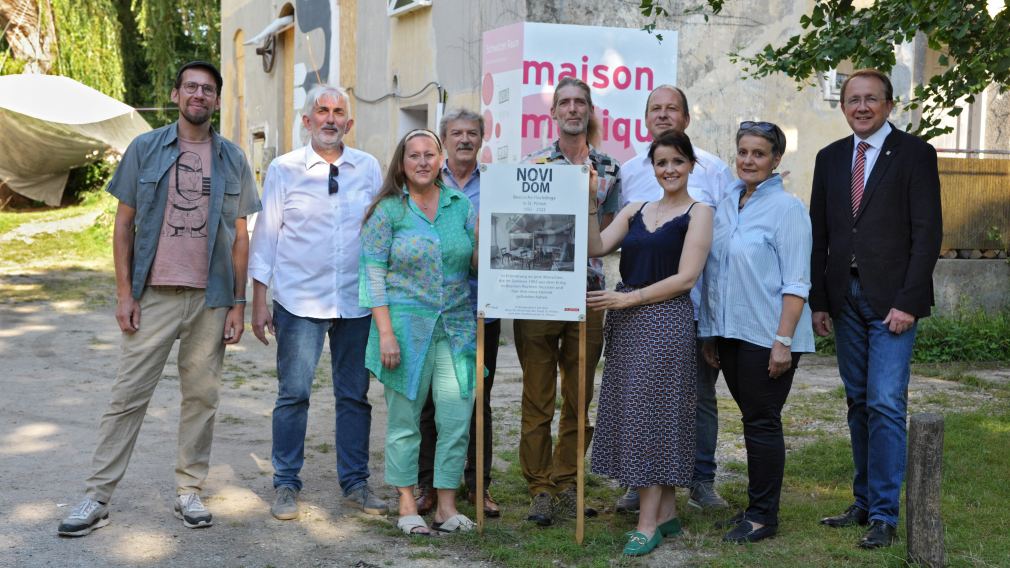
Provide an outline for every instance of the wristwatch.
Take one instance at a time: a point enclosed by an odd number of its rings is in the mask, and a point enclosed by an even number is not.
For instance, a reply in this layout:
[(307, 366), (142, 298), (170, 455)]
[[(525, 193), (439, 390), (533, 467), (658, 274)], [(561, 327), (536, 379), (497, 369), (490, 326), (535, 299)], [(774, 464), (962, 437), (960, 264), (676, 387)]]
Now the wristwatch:
[(792, 342), (792, 338), (790, 337), (780, 335), (776, 335), (775, 340), (779, 342), (786, 347), (791, 347)]

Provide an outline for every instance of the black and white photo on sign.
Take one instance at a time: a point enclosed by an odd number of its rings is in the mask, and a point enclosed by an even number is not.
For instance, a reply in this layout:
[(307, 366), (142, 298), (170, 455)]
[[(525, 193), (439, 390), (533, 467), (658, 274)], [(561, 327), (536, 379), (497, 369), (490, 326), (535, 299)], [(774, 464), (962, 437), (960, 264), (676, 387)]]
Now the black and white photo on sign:
[(575, 243), (575, 215), (562, 214), (504, 213), (491, 213), (491, 249), (490, 268), (500, 270), (518, 270), (559, 271), (570, 272), (574, 270)]

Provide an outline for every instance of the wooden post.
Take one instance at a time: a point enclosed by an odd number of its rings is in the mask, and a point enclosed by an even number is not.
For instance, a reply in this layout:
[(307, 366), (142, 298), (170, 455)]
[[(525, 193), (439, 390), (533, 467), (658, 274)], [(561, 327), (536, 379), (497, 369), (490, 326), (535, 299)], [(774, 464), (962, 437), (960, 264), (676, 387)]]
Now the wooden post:
[(484, 410), (483, 406), (484, 394), (484, 354), (485, 350), (484, 323), (483, 313), (479, 313), (477, 319), (476, 358), (476, 388), (475, 396), (476, 444), (476, 483), (475, 504), (478, 533), (482, 533), (484, 525), (484, 509), (483, 504), (484, 486)]
[(577, 472), (576, 537), (577, 544), (582, 545), (584, 538), (585, 523), (584, 516), (584, 487), (585, 465), (585, 433), (587, 416), (586, 403), (586, 388), (585, 379), (587, 368), (586, 356), (587, 324), (584, 317), (579, 323), (578, 397)]
[(911, 416), (909, 432), (906, 496), (907, 520), (907, 549), (909, 562), (929, 568), (939, 568), (945, 566), (944, 530), (940, 515), (944, 424), (942, 415), (931, 413), (922, 413)]

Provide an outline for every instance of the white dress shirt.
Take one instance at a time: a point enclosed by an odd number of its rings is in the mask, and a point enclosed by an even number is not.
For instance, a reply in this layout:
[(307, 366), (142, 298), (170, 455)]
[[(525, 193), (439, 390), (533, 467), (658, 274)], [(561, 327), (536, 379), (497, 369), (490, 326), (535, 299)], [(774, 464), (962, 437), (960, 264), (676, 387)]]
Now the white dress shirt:
[[(728, 166), (718, 157), (695, 146), (697, 162), (688, 179), (688, 192), (694, 200), (707, 204), (714, 209), (725, 195), (726, 188), (735, 180)], [(644, 151), (621, 165), (622, 187), (622, 200), (621, 207), (631, 202), (657, 201), (663, 197), (663, 191), (656, 178), (652, 164), (648, 156), (648, 152)]]
[(328, 194), (330, 165), (308, 145), (276, 158), (269, 166), (264, 183), (263, 208), (256, 223), (251, 243), (249, 269), (250, 277), (271, 287), (274, 300), (294, 315), (319, 319), (356, 318), (368, 315), (369, 310), (358, 306), (358, 271), (360, 252), (359, 234), (365, 212), (383, 182), (378, 161), (369, 154), (346, 146), (337, 162), (339, 190), (336, 194)]
[(877, 158), (878, 158), (884, 142), (887, 137), (892, 131), (891, 125), (885, 121), (883, 125), (874, 133), (865, 139), (861, 138), (857, 135), (853, 134), (854, 142), (851, 165), (854, 169), (858, 148), (859, 142), (863, 141), (870, 145), (865, 152), (864, 181), (864, 190)]
[[(693, 147), (697, 161), (688, 179), (688, 193), (695, 200), (711, 207), (714, 211), (725, 196), (735, 180), (728, 166), (718, 157), (697, 147)], [(655, 176), (653, 166), (646, 150), (632, 158), (621, 167), (622, 183), (622, 207), (631, 202), (646, 202), (657, 201), (663, 197), (663, 190)], [(703, 281), (703, 275), (699, 274), (696, 284), (690, 293), (696, 321), (699, 313)]]

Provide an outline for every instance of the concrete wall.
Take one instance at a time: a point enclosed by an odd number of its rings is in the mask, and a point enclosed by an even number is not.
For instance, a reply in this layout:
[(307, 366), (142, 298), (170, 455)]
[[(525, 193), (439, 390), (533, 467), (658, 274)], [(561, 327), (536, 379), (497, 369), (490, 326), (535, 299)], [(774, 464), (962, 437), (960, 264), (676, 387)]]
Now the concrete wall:
[(935, 310), (938, 315), (953, 315), (959, 310), (981, 309), (991, 313), (1010, 307), (1010, 265), (1005, 259), (993, 260), (977, 260), (939, 259), (933, 274), (936, 306)]

